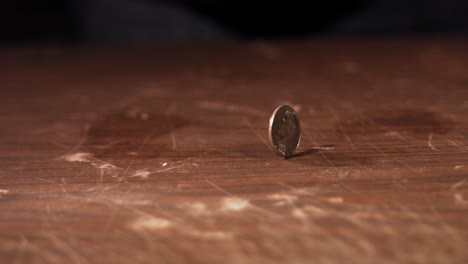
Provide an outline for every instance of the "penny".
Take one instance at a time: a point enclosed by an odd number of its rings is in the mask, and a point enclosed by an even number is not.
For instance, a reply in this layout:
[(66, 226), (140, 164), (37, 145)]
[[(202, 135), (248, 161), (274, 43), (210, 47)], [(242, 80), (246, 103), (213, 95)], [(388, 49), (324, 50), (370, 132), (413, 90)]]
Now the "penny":
[(293, 108), (287, 105), (282, 105), (275, 109), (270, 119), (269, 124), (269, 135), (270, 141), (275, 151), (279, 156), (287, 158), (292, 156), (295, 152), (299, 144), (300, 140), (300, 125), (299, 120), (297, 114)]

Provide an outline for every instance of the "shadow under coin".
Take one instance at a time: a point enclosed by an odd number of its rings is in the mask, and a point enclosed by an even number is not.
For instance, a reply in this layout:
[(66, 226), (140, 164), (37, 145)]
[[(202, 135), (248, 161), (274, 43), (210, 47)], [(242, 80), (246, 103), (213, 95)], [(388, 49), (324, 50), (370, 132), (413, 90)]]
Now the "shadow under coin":
[(338, 148), (333, 147), (330, 145), (326, 147), (318, 147), (312, 148), (297, 152), (296, 154), (286, 160), (295, 163), (299, 166), (316, 167), (343, 167), (366, 166), (372, 166), (378, 164), (378, 159), (379, 157), (371, 155), (363, 155), (358, 153), (346, 151), (342, 151)]

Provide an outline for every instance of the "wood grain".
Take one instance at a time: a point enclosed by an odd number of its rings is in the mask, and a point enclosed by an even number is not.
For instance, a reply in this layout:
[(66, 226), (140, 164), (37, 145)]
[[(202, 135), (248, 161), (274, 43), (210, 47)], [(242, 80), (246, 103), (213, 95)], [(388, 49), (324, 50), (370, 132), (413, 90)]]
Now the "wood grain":
[[(63, 48), (13, 49), (0, 51), (0, 257), (2, 263), (315, 263), (468, 263), (468, 41), (464, 38), (443, 39), (317, 40), (292, 43), (209, 43), (110, 48)], [(299, 155), (287, 160), (277, 157), (267, 143), (268, 116), (279, 104), (291, 104), (298, 112), (303, 130)]]

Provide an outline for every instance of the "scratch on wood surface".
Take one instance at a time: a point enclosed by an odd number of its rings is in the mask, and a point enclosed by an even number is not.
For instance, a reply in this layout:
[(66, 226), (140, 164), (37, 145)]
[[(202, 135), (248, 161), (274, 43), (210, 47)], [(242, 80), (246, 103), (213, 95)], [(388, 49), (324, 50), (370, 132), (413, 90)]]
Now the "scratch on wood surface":
[(320, 146), (316, 146), (311, 149), (315, 150), (334, 150), (335, 148), (335, 146), (333, 145), (324, 145)]
[(452, 191), (457, 189), (467, 182), (468, 178), (468, 177), (454, 184), (450, 189)]
[(176, 169), (190, 167), (196, 167), (200, 166), (201, 160), (196, 158), (188, 158), (183, 160), (175, 162), (169, 165), (169, 163), (165, 162), (161, 163), (161, 166), (165, 168), (153, 171), (150, 171), (148, 175), (164, 172), (170, 171)]
[(90, 158), (94, 157), (92, 153), (86, 153), (82, 152), (84, 153), (75, 153), (62, 156), (62, 160), (63, 159), (70, 162), (90, 162)]
[(428, 143), (427, 143), (429, 148), (434, 151), (439, 151), (432, 143), (433, 133), (430, 133), (428, 137)]
[[(37, 180), (49, 183), (49, 184), (53, 184), (57, 185), (61, 188), (62, 192), (66, 194), (67, 192), (67, 191), (64, 186), (63, 182), (61, 183), (57, 183), (53, 181), (44, 179), (42, 178), (34, 178)], [(39, 191), (40, 189), (39, 193), (41, 194), (41, 185), (39, 185)]]
[(147, 177), (151, 174), (150, 173), (147, 169), (144, 169), (136, 171), (129, 177), (132, 178), (136, 177), (144, 179), (149, 178)]
[(463, 207), (468, 206), (468, 200), (465, 200), (463, 194), (458, 192), (454, 194), (454, 197), (456, 205), (463, 206)]
[[(350, 191), (351, 191), (355, 192), (341, 180), (341, 173), (340, 171), (331, 161), (323, 152), (322, 150), (318, 150), (321, 155), (332, 167), (337, 173), (335, 176), (336, 179), (339, 184), (346, 189)], [(308, 158), (312, 159), (311, 157)]]
[[(112, 209), (111, 213), (103, 228), (104, 233), (107, 233), (115, 221), (118, 213), (120, 209), (125, 209), (138, 214), (139, 217), (134, 219), (131, 223), (135, 223), (138, 219), (142, 220), (156, 218), (151, 214), (137, 207), (142, 206), (146, 206), (151, 205), (159, 207), (159, 203), (154, 200), (143, 199), (141, 198), (145, 196), (136, 196), (128, 197), (130, 192), (131, 188), (129, 188), (124, 195), (117, 195), (111, 196), (103, 194), (103, 190), (101, 190), (94, 196), (85, 196), (69, 195), (70, 198), (76, 199), (80, 201), (105, 205)], [(101, 189), (109, 190), (110, 186)], [(147, 224), (150, 225), (151, 223), (151, 219)], [(126, 224), (130, 228), (130, 224)], [(141, 224), (144, 226), (144, 223)]]
[(172, 166), (162, 169), (150, 172), (148, 175), (150, 174), (157, 173), (165, 172), (169, 171), (186, 166), (186, 164), (180, 164), (178, 165)]
[(444, 140), (454, 146), (459, 146), (461, 145), (453, 140), (447, 139)]
[(24, 254), (28, 247), (30, 248), (30, 244), (27, 238), (22, 234), (21, 233), (19, 245), (15, 259), (13, 262), (14, 264), (19, 263), (23, 263), (23, 258)]
[[(17, 264), (26, 262), (22, 260), (24, 260), (27, 254), (31, 255), (35, 255), (38, 263), (43, 263), (40, 261), (45, 261), (44, 263), (53, 263), (70, 262), (70, 258), (65, 260), (57, 254), (57, 249), (49, 250), (39, 246), (31, 241), (22, 233), (20, 237), (19, 247), (14, 247), (19, 250), (15, 259), (12, 263)], [(46, 234), (42, 234), (40, 235), (47, 236)]]
[(91, 124), (84, 124), (83, 128), (82, 126), (82, 130), (80, 133), (82, 134), (80, 140), (67, 152), (61, 156), (56, 159), (59, 159), (68, 156), (72, 153), (76, 152), (86, 141), (87, 137), (85, 136), (89, 129), (90, 125)]
[(420, 176), (424, 176), (424, 174), (417, 170), (413, 167), (407, 164), (399, 159), (394, 158), (396, 159), (395, 160), (404, 166), (420, 175)]
[(249, 128), (256, 136), (258, 139), (272, 151), (274, 151), (270, 145), (267, 141), (253, 126), (248, 118), (245, 118), (244, 120), (246, 124)]
[(170, 132), (170, 136), (172, 143), (172, 150), (175, 150), (177, 147), (176, 139), (173, 131)]
[(222, 188), (218, 185), (209, 180), (205, 180), (205, 182), (206, 182), (213, 187), (218, 190), (222, 192), (226, 195), (230, 196), (234, 196), (234, 195), (228, 192)]
[(397, 131), (388, 131), (384, 133), (384, 136), (394, 136), (408, 143), (410, 142), (399, 132)]
[(63, 193), (68, 193), (65, 187), (65, 186), (67, 183), (64, 177), (62, 177), (61, 180), (61, 184), (58, 185), (60, 186)]
[[(340, 185), (344, 188), (350, 191), (355, 192), (341, 180), (341, 172), (331, 161), (324, 153), (321, 149), (317, 149), (319, 153), (328, 163), (336, 172), (335, 178)], [(317, 144), (309, 132), (305, 131), (304, 131), (309, 138), (310, 138), (313, 143), (313, 144), (317, 146)], [(311, 155), (306, 155), (306, 157), (312, 161), (313, 161), (313, 158), (309, 156)], [(306, 152), (303, 149), (299, 147), (299, 148), (302, 152)]]
[(137, 231), (148, 231), (161, 230), (166, 229), (172, 226), (172, 222), (167, 219), (157, 217), (153, 216), (149, 216), (145, 215), (146, 216), (141, 216), (134, 220), (128, 225), (132, 230)]
[(257, 206), (251, 203), (249, 200), (236, 196), (210, 181), (208, 180), (204, 180), (216, 189), (224, 193), (227, 197), (221, 201), (221, 205), (220, 212), (235, 211), (242, 211), (248, 208), (251, 208), (258, 212), (268, 215), (271, 217), (275, 218), (279, 217), (279, 215), (262, 207)]
[(99, 159), (95, 158), (93, 154), (91, 153), (78, 152), (78, 153), (69, 154), (61, 157), (61, 159), (71, 162), (89, 163), (90, 164), (96, 168), (100, 170), (100, 179), (102, 183), (103, 179), (104, 174), (111, 174), (112, 177), (117, 177), (119, 172), (123, 169), (110, 163)]
[(467, 150), (467, 146), (462, 142), (461, 142), (458, 140), (445, 139), (445, 141), (446, 141), (452, 145), (457, 147), (458, 149), (466, 152)]
[(348, 134), (342, 127), (343, 126), (340, 126), (338, 127), (340, 131), (344, 136), (346, 140), (349, 144), (353, 150), (356, 150), (356, 148), (354, 144)]
[[(140, 146), (137, 152), (137, 153), (141, 153), (141, 152), (145, 146), (153, 136), (154, 134), (154, 132), (152, 132), (146, 137)], [(122, 177), (119, 179), (123, 180), (125, 178), (126, 174), (133, 164), (137, 157), (138, 156), (134, 156), (127, 167), (123, 173)]]
[[(413, 167), (404, 162), (397, 158), (392, 157), (390, 156), (381, 149), (381, 148), (377, 146), (379, 145), (371, 144), (371, 146), (381, 153), (386, 157), (394, 160), (398, 162), (409, 169), (421, 176), (424, 176), (424, 174), (417, 170)], [(392, 179), (395, 180), (395, 178)]]
[(310, 217), (322, 217), (327, 215), (328, 214), (326, 208), (322, 208), (317, 206), (311, 205), (306, 205), (302, 207), (297, 207), (292, 209), (291, 213), (293, 217), (301, 219), (307, 219)]
[(231, 240), (235, 238), (235, 237), (233, 232), (218, 230), (202, 230), (193, 228), (186, 225), (177, 225), (173, 222), (167, 219), (156, 217), (152, 217), (144, 216), (137, 219), (129, 224), (128, 227), (133, 230), (138, 232), (157, 231), (162, 231), (172, 227), (181, 235), (185, 237), (192, 237), (197, 239), (208, 240), (213, 240), (217, 241), (222, 240)]
[(465, 166), (463, 165), (457, 165), (453, 167), (454, 170), (458, 170), (463, 168)]
[(274, 205), (276, 206), (280, 206), (293, 204), (297, 201), (299, 197), (298, 196), (285, 193), (274, 193), (276, 194), (272, 194), (267, 197), (270, 201), (271, 200), (275, 201)]
[(295, 195), (303, 196), (307, 196), (314, 197), (318, 190), (317, 188), (308, 187), (306, 188), (297, 188), (279, 181), (275, 181), (276, 184), (286, 187), (291, 190), (291, 192)]
[[(228, 196), (228, 197), (223, 198), (222, 202), (221, 203), (221, 211), (241, 211), (250, 207), (253, 207), (249, 200), (238, 197), (230, 193), (219, 186), (215, 184), (209, 180), (205, 180), (205, 181), (216, 189), (224, 193), (224, 194)], [(266, 211), (268, 214), (269, 212), (261, 208), (255, 207), (257, 209), (261, 211)]]
[(179, 225), (167, 219), (158, 217), (150, 216), (141, 216), (128, 224), (128, 228), (134, 231), (140, 232), (155, 231), (162, 231), (174, 227), (174, 230), (177, 230), (181, 235), (206, 240), (232, 240), (234, 237), (234, 233), (225, 231), (217, 230), (201, 230), (192, 228), (185, 225)]
[(89, 261), (87, 261), (86, 257), (79, 254), (76, 248), (71, 246), (58, 236), (52, 233), (46, 233), (45, 235), (51, 240), (56, 247), (67, 255), (69, 259), (72, 263), (89, 263)]

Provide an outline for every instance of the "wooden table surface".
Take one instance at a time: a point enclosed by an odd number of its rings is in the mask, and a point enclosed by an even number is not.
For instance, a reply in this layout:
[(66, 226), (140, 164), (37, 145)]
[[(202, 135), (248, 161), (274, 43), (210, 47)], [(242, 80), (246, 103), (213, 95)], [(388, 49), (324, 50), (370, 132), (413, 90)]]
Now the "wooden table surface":
[[(468, 263), (468, 40), (461, 38), (390, 40), (317, 40), (283, 43), (208, 43), (121, 47), (86, 47), (2, 49), (0, 55), (0, 263), (382, 263)], [(279, 104), (289, 104), (298, 111), (303, 128), (299, 156), (285, 160), (275, 155), (268, 143), (267, 129), (270, 114)]]

